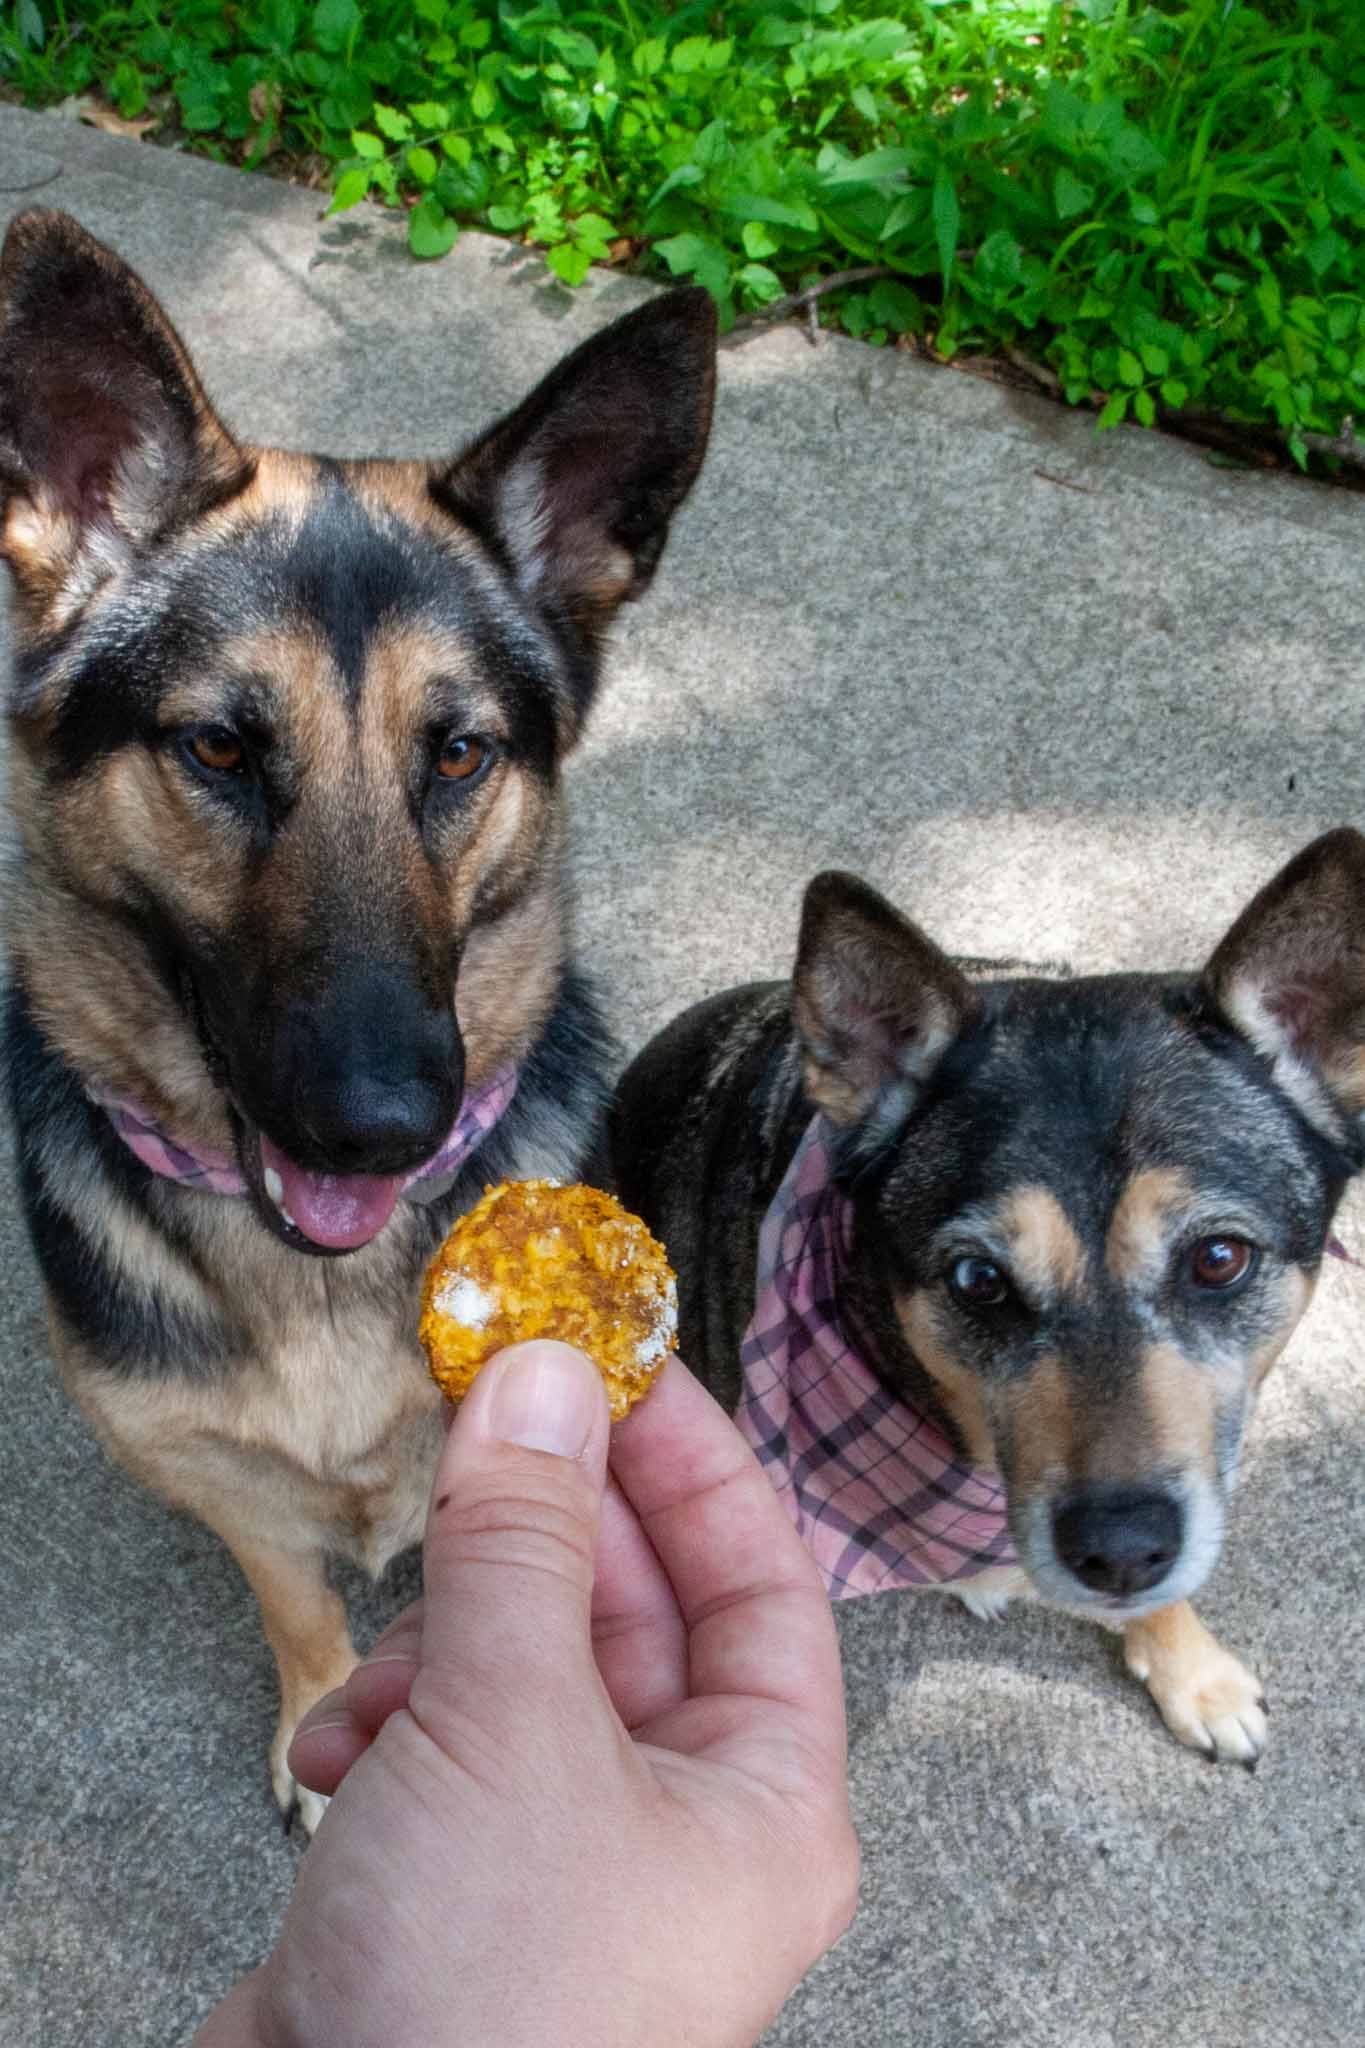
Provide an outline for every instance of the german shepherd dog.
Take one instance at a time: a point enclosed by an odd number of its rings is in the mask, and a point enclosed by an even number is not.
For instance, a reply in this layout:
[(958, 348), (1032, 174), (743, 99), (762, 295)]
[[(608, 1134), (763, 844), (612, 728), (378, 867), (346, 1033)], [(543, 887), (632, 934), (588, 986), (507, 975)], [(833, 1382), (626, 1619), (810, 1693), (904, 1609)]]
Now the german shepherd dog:
[[(998, 1612), (1011, 1593), (1028, 1592), (1123, 1629), (1125, 1658), (1178, 1738), (1214, 1757), (1255, 1765), (1266, 1735), (1259, 1683), (1201, 1624), (1188, 1603), (1216, 1561), (1245, 1426), (1258, 1388), (1310, 1300), (1339, 1196), (1365, 1160), (1365, 836), (1343, 828), (1309, 846), (1246, 908), (1199, 975), (973, 979), (860, 879), (827, 872), (807, 890), (793, 982), (736, 988), (692, 1008), (646, 1046), (621, 1081), (610, 1121), (618, 1190), (660, 1233), (679, 1272), (681, 1354), (731, 1411), (751, 1412), (751, 1348), (762, 1225), (807, 1133), (825, 1130), (830, 1180), (848, 1216), (845, 1261), (830, 1283), (829, 1319), (868, 1363), (870, 1385), (940, 1431), (949, 1456), (996, 1486), (1007, 1564), (940, 1574), (975, 1612)], [(848, 1401), (802, 1438), (801, 1458), (840, 1457)], [(784, 1489), (798, 1462), (786, 1421), (754, 1441)], [(886, 1520), (854, 1528), (837, 1523), (855, 1552)], [(777, 1202), (780, 1230), (799, 1215)]]
[[(219, 1534), (252, 1584), (278, 1664), (282, 1707), (270, 1758), (275, 1794), (287, 1814), (295, 1797), (285, 1755), (297, 1720), (354, 1662), (344, 1609), (325, 1578), (325, 1555), (345, 1552), (374, 1572), (419, 1537), (444, 1411), (417, 1349), (418, 1279), (434, 1245), (489, 1180), (576, 1174), (604, 1108), (609, 1048), (590, 993), (570, 965), (560, 770), (595, 694), (605, 629), (620, 603), (643, 592), (705, 453), (714, 385), (714, 314), (702, 290), (662, 295), (578, 348), (513, 412), (452, 459), (339, 461), (245, 446), (220, 423), (165, 313), (129, 268), (66, 216), (33, 210), (13, 222), (0, 261), (0, 549), (13, 577), (12, 779), (18, 846), (9, 892), (8, 1072), (26, 1214), (48, 1291), (53, 1345), (65, 1383), (111, 1452), (136, 1478)], [(479, 1113), (452, 1156), (462, 1103)]]

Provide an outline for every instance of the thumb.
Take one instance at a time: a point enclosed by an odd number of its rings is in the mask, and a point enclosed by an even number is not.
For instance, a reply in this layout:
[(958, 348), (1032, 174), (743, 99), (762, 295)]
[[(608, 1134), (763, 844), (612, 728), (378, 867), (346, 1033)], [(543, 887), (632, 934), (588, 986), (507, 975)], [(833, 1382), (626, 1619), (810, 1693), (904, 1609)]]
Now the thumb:
[(458, 1710), (480, 1696), (485, 1704), (551, 1702), (568, 1681), (595, 1675), (590, 1636), (590, 1606), (609, 1428), (608, 1403), (599, 1373), (584, 1354), (559, 1342), (537, 1340), (507, 1348), (482, 1369), (455, 1415), (433, 1487), (424, 1546), (425, 1597), (420, 1668), (411, 1702), (419, 1717), (439, 1704)]

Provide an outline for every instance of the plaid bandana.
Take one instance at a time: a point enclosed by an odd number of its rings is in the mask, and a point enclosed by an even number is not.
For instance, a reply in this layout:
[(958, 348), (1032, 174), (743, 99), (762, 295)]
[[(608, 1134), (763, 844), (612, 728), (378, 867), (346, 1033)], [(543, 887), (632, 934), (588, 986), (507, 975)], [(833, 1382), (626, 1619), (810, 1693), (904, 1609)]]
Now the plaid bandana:
[[(230, 1156), (209, 1148), (190, 1149), (174, 1140), (164, 1126), (130, 1099), (90, 1089), (91, 1098), (105, 1110), (117, 1134), (153, 1173), (199, 1191), (241, 1197), (248, 1191), (245, 1180)], [(458, 1118), (438, 1152), (402, 1180), (403, 1188), (455, 1171), (469, 1157), (506, 1110), (517, 1088), (518, 1072), (514, 1065), (502, 1070), (476, 1094), (465, 1096)]]
[(852, 1205), (830, 1177), (830, 1126), (818, 1114), (809, 1125), (761, 1227), (754, 1315), (740, 1348), (744, 1390), (736, 1419), (812, 1553), (833, 1599), (965, 1579), (1016, 1560), (1006, 1524), (1003, 1485), (961, 1460), (938, 1426), (887, 1390), (847, 1341), (838, 1323), (837, 1295), (852, 1247)]

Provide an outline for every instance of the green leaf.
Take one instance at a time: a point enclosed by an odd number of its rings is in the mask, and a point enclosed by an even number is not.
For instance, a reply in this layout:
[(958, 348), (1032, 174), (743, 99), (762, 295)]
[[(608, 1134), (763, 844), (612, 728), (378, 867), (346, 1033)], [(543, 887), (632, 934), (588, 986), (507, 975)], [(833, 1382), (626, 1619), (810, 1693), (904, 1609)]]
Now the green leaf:
[(882, 279), (873, 284), (868, 294), (869, 310), (875, 323), (901, 333), (916, 333), (921, 331), (925, 322), (924, 308), (914, 291), (907, 285), (896, 279)]
[(1279, 326), (1281, 321), (1281, 294), (1278, 282), (1270, 272), (1266, 271), (1258, 278), (1255, 288), (1255, 296), (1268, 326), (1273, 333)]
[(494, 111), (497, 104), (497, 89), (491, 80), (481, 77), (474, 84), (470, 97), (471, 112), (477, 120), (486, 120)]
[(437, 160), (432, 151), (422, 146), (416, 146), (409, 149), (406, 156), (406, 170), (420, 185), (427, 186), (433, 182), (437, 171)]
[(1336, 231), (1329, 228), (1320, 233), (1304, 246), (1301, 253), (1316, 279), (1321, 279), (1331, 267), (1350, 254), (1350, 246)]
[(594, 70), (598, 61), (598, 51), (596, 45), (586, 36), (577, 31), (555, 28), (547, 33), (546, 40), (556, 51), (565, 64), (573, 69)]
[(1091, 205), (1094, 195), (1093, 187), (1084, 182), (1065, 166), (1060, 166), (1055, 174), (1053, 184), (1053, 200), (1058, 221), (1064, 221), (1086, 211)]
[(312, 29), (313, 39), (320, 49), (332, 53), (339, 53), (345, 50), (352, 36), (361, 24), (361, 11), (356, 0), (319, 0), (312, 13)]
[(486, 206), (492, 185), (491, 174), (483, 160), (473, 159), (466, 163), (456, 162), (446, 164), (439, 170), (435, 184), (435, 195), (448, 212), (459, 214), (478, 213)]
[(798, 228), (810, 232), (818, 232), (819, 222), (813, 208), (804, 203), (792, 204), (750, 191), (736, 190), (726, 192), (715, 200), (716, 211), (747, 221), (759, 221)]
[(424, 260), (436, 259), (445, 255), (457, 240), (459, 232), (458, 224), (449, 218), (437, 200), (429, 195), (420, 200), (409, 216), (409, 246), (414, 256)]
[(782, 280), (768, 267), (758, 262), (752, 262), (740, 268), (735, 275), (735, 282), (744, 287), (749, 297), (757, 304), (767, 304), (782, 296), (783, 290)]
[(1138, 347), (1144, 369), (1152, 376), (1161, 377), (1165, 376), (1170, 366), (1170, 361), (1168, 351), (1155, 343), (1141, 342)]
[(827, 187), (846, 185), (868, 185), (887, 191), (898, 190), (905, 184), (908, 167), (911, 161), (910, 151), (888, 146), (869, 153), (858, 159), (840, 161), (826, 174), (824, 182)]
[(436, 131), (445, 129), (449, 123), (449, 111), (445, 105), (429, 101), (422, 101), (409, 104), (408, 112), (412, 120), (423, 130)]
[(1117, 360), (1118, 374), (1123, 383), (1131, 387), (1141, 386), (1144, 380), (1143, 367), (1138, 357), (1129, 349), (1119, 349)]
[(918, 228), (925, 210), (925, 194), (921, 188), (900, 195), (892, 202), (880, 232), (879, 240), (884, 243), (891, 242), (907, 228)]
[(383, 135), (393, 141), (407, 142), (412, 136), (412, 124), (406, 115), (391, 106), (376, 102), (373, 114), (375, 124)]
[(935, 176), (931, 212), (945, 290), (950, 287), (960, 225), (960, 207), (952, 179), (946, 168), (941, 167)]
[(878, 108), (876, 99), (870, 88), (864, 85), (857, 85), (851, 90), (850, 99), (853, 106), (867, 121), (874, 123), (878, 120)]
[(572, 239), (576, 246), (587, 253), (594, 260), (605, 260), (610, 254), (610, 245), (616, 233), (613, 224), (600, 214), (589, 212), (575, 217), (570, 224)]
[(723, 297), (729, 289), (730, 265), (725, 250), (709, 238), (693, 233), (683, 233), (653, 243), (653, 248), (664, 259), (673, 275), (691, 275), (717, 298)]
[(1136, 392), (1133, 399), (1133, 411), (1140, 424), (1149, 428), (1155, 424), (1156, 412), (1155, 402), (1149, 390), (1143, 389)]
[(44, 20), (36, 0), (16, 0), (16, 25), (21, 40), (30, 48), (39, 49), (44, 47), (46, 35)]
[(669, 61), (672, 71), (685, 74), (701, 68), (705, 63), (711, 48), (710, 38), (703, 36), (695, 36), (682, 39), (674, 48)]
[(546, 251), (545, 260), (550, 269), (568, 285), (575, 287), (581, 284), (587, 276), (591, 266), (591, 259), (587, 252), (570, 243), (562, 243)]
[(1097, 431), (1103, 431), (1120, 423), (1126, 416), (1131, 393), (1125, 392), (1113, 393), (1097, 417)]
[(1163, 404), (1173, 410), (1182, 410), (1186, 404), (1189, 394), (1187, 385), (1181, 379), (1167, 378), (1160, 385), (1160, 394)]
[(779, 239), (773, 235), (767, 225), (758, 221), (744, 222), (741, 231), (741, 241), (746, 255), (756, 260), (775, 253), (781, 246)]
[(385, 156), (385, 147), (383, 141), (377, 136), (362, 130), (353, 130), (350, 137), (351, 145), (356, 155), (368, 161)]
[(1020, 281), (1022, 251), (1016, 239), (1005, 230), (997, 230), (986, 238), (977, 252), (972, 268), (973, 282), (986, 292), (1003, 293)]
[(142, 112), (147, 103), (147, 87), (142, 73), (137, 65), (125, 60), (117, 66), (110, 81), (109, 92), (120, 114), (126, 119), (133, 119)]
[(661, 206), (670, 193), (682, 191), (689, 185), (700, 185), (703, 174), (701, 164), (679, 164), (675, 172), (671, 170), (645, 208), (647, 214), (653, 213), (656, 206)]
[(363, 165), (343, 171), (335, 183), (332, 199), (327, 211), (331, 215), (349, 209), (365, 196), (369, 189), (371, 174), (369, 168)]

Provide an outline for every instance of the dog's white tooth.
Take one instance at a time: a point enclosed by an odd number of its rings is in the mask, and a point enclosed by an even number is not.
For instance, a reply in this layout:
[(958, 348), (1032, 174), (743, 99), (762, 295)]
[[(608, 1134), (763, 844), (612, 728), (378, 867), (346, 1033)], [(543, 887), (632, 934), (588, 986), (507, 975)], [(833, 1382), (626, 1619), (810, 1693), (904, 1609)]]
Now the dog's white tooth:
[(297, 1230), (299, 1227), (288, 1211), (281, 1202), (279, 1206), (283, 1220), (291, 1227)]
[(282, 1209), (283, 1205), (284, 1186), (281, 1176), (274, 1168), (266, 1167), (264, 1175), (264, 1185), (269, 1198)]

